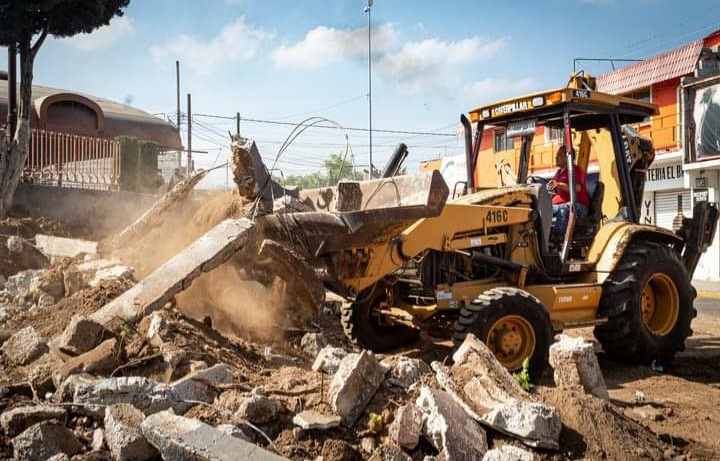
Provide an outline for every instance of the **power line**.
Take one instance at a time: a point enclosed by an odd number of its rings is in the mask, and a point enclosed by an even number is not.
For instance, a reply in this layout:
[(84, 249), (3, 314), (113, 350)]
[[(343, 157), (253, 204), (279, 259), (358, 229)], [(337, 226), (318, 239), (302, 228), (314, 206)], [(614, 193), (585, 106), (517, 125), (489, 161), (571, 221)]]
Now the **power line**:
[(361, 99), (365, 99), (368, 95), (364, 94), (332, 105), (331, 105), (299, 113), (292, 114), (287, 116), (270, 118), (269, 120), (273, 121), (277, 121), (286, 120), (290, 118), (302, 116), (318, 112), (335, 108)]
[[(305, 127), (311, 127), (329, 129), (340, 129), (339, 127), (328, 125), (316, 125), (302, 124), (250, 118), (241, 118), (241, 121), (256, 123), (279, 125), (296, 127), (300, 126)], [(421, 136), (432, 136), (453, 137), (457, 136), (455, 134), (445, 133), (421, 132), (413, 131), (391, 130), (374, 129), (371, 131), (379, 133), (402, 134)], [(235, 117), (231, 117), (206, 114), (194, 114), (194, 116), (212, 118), (231, 120), (235, 120)], [(347, 127), (342, 128), (347, 131), (352, 131), (369, 132), (369, 128)], [(448, 126), (454, 126), (454, 124)]]

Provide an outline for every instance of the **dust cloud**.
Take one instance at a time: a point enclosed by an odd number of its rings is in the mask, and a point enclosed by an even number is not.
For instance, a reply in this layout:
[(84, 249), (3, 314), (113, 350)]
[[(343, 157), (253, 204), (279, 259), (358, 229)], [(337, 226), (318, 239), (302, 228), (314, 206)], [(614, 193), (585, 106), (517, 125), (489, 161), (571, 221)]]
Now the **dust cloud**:
[(282, 340), (282, 331), (291, 324), (291, 316), (288, 315), (289, 305), (282, 280), (276, 279), (271, 285), (266, 287), (254, 280), (248, 280), (245, 270), (239, 267), (238, 259), (229, 262), (195, 280), (189, 288), (177, 296), (177, 308), (185, 314), (199, 320), (209, 317), (214, 328), (222, 333), (247, 339), (252, 338), (264, 341)]
[(168, 215), (162, 225), (153, 229), (140, 239), (134, 242), (131, 247), (118, 249), (114, 255), (135, 269), (135, 276), (139, 280), (145, 277), (223, 220), (229, 218), (236, 218), (244, 216), (250, 204), (237, 194), (225, 191), (208, 193), (203, 192), (194, 193), (192, 197)]

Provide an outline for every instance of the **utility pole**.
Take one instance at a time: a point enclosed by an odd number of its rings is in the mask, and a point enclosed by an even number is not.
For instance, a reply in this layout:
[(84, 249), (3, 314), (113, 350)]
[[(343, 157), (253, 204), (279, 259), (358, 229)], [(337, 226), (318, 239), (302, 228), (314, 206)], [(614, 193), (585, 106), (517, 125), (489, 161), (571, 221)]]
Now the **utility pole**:
[[(180, 65), (179, 60), (176, 60), (176, 126), (179, 134), (180, 134), (181, 120), (181, 102), (180, 79)], [(181, 167), (182, 155), (180, 151), (178, 151), (177, 156), (177, 167), (180, 168)]]
[(365, 10), (368, 16), (368, 88), (369, 110), (369, 179), (373, 179), (373, 163), (372, 158), (373, 154), (372, 131), (372, 63), (371, 40), (371, 9), (373, 5), (373, 0), (368, 0), (368, 4)]
[(8, 46), (8, 103), (7, 126), (7, 138), (12, 139), (14, 135), (16, 127), (17, 117), (17, 71), (16, 67), (17, 59), (17, 51), (16, 46), (14, 43)]
[(192, 118), (191, 99), (191, 95), (189, 92), (187, 95), (187, 160), (187, 177), (189, 178), (192, 172)]
[(240, 113), (238, 112), (236, 112), (236, 137), (239, 138), (240, 136)]

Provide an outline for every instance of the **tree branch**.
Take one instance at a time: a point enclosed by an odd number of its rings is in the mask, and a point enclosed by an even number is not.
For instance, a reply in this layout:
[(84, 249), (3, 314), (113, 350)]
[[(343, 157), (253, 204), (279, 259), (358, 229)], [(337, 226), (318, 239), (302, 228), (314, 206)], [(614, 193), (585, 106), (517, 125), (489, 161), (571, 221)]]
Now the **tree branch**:
[(31, 56), (33, 60), (48, 35), (48, 27), (47, 23), (46, 23), (43, 28), (40, 35), (34, 45), (32, 45), (31, 50)]

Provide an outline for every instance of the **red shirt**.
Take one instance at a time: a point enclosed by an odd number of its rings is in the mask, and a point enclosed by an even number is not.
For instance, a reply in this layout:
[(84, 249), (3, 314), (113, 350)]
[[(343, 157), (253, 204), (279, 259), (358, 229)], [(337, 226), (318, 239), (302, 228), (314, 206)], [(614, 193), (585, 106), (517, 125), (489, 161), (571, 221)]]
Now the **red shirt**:
[[(579, 189), (576, 194), (577, 202), (589, 208), (589, 197), (587, 192), (586, 179), (586, 175), (582, 167), (575, 165), (575, 177), (576, 185), (579, 185)], [(570, 195), (569, 190), (563, 190), (559, 188), (556, 188), (552, 203), (556, 205), (564, 204), (570, 202)], [(560, 183), (569, 184), (568, 172), (567, 169), (559, 169), (556, 173), (553, 179)]]

